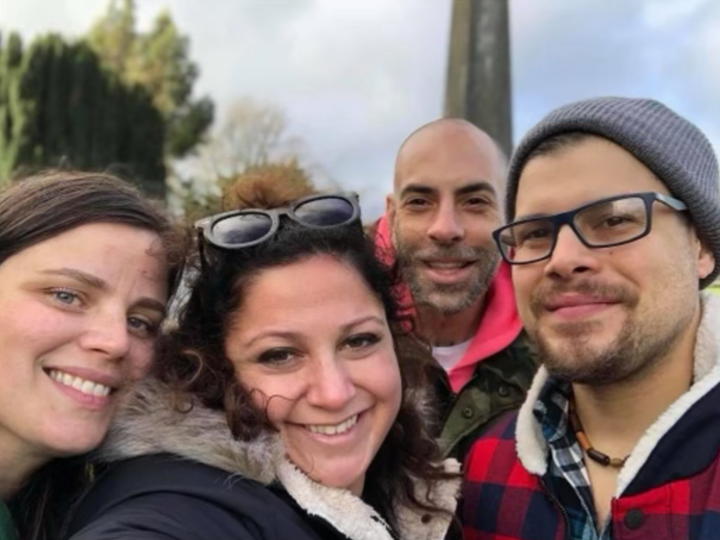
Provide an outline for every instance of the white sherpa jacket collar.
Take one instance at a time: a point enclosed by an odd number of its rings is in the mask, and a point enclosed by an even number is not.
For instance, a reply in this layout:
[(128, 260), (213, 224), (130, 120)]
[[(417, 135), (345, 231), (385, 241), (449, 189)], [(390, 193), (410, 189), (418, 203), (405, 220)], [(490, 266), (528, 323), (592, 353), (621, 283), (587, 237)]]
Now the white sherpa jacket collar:
[[(701, 294), (702, 317), (696, 338), (694, 357), (694, 382), (689, 390), (674, 402), (648, 429), (633, 450), (619, 474), (616, 496), (620, 496), (636, 475), (662, 437), (695, 403), (720, 382), (720, 297), (706, 292)], [(525, 401), (518, 414), (516, 436), (518, 457), (525, 468), (531, 473), (543, 476), (547, 470), (548, 448), (540, 427), (533, 413), (533, 408), (548, 379), (548, 372), (542, 365), (534, 379)]]
[[(188, 414), (179, 413), (161, 384), (154, 380), (147, 380), (137, 385), (131, 400), (119, 413), (103, 445), (98, 452), (98, 460), (111, 461), (155, 453), (171, 453), (266, 484), (278, 481), (294, 500), (309, 514), (323, 518), (351, 540), (393, 540), (383, 520), (370, 506), (348, 491), (324, 486), (311, 480), (286, 458), (282, 444), (275, 434), (266, 434), (251, 442), (241, 442), (232, 437), (223, 413), (196, 405)], [(396, 512), (401, 540), (440, 540), (444, 538), (455, 510), (460, 484), (459, 479), (443, 482), (430, 496), (435, 504), (448, 511), (448, 515), (436, 515), (429, 521), (419, 512), (412, 508), (398, 504)], [(444, 465), (449, 472), (458, 472), (460, 467), (456, 460), (445, 460)], [(427, 490), (420, 488), (418, 494), (425, 494)]]

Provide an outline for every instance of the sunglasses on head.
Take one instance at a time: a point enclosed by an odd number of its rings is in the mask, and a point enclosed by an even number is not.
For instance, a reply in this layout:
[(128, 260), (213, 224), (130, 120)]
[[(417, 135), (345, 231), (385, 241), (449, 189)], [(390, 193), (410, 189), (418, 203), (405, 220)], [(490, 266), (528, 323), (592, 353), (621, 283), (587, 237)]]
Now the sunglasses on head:
[(286, 207), (274, 209), (246, 209), (227, 212), (204, 218), (196, 222), (195, 226), (204, 241), (216, 248), (224, 250), (236, 250), (257, 245), (273, 237), (279, 228), (281, 218), (286, 217), (307, 228), (319, 229), (337, 227), (350, 224), (360, 219), (360, 210), (357, 193), (341, 194), (315, 195), (301, 199)]

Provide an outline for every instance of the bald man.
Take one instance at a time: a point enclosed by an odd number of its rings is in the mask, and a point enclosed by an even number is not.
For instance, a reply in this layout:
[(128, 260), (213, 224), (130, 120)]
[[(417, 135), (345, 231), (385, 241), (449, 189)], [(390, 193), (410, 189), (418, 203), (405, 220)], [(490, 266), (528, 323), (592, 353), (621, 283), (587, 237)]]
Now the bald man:
[(502, 201), (507, 161), (496, 143), (485, 133), (470, 123), (460, 119), (442, 119), (423, 126), (410, 135), (400, 148), (396, 162), (393, 194), (387, 197), (386, 215), (378, 223), (377, 240), (396, 260), (414, 305), (419, 333), (431, 343), (436, 361), (436, 389), (440, 399), (442, 424), (439, 439), (445, 455), (463, 458), (475, 438), (502, 412), (521, 406), (536, 367), (528, 350), (516, 310), (509, 270), (501, 260), (492, 240), (492, 232), (503, 224)]

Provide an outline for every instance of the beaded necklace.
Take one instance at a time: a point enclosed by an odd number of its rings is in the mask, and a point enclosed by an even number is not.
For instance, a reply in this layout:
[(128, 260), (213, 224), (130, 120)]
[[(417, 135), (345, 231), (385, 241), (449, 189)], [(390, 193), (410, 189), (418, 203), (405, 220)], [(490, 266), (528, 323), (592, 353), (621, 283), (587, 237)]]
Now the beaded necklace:
[(585, 453), (589, 458), (603, 466), (607, 467), (622, 468), (629, 456), (623, 458), (611, 457), (593, 447), (584, 431), (583, 427), (575, 410), (574, 397), (571, 397), (569, 403), (569, 412), (570, 424), (581, 447)]

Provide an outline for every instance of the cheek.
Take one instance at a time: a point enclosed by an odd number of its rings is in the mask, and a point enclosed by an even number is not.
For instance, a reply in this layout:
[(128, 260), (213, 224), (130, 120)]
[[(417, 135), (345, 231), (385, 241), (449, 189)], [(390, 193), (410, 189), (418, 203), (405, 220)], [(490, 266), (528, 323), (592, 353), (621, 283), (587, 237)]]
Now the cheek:
[(398, 362), (394, 352), (389, 352), (378, 357), (374, 366), (364, 366), (361, 370), (362, 379), (358, 381), (358, 386), (362, 386), (365, 390), (375, 397), (378, 402), (386, 405), (392, 413), (393, 420), (399, 409), (402, 396), (402, 384)]
[(254, 405), (260, 410), (265, 412), (270, 422), (276, 426), (285, 421), (290, 414), (300, 392), (301, 384), (297, 376), (283, 374), (271, 375), (254, 373), (251, 369), (241, 373), (238, 378), (247, 390)]
[(393, 233), (393, 238), (396, 242), (400, 242), (404, 244), (409, 244), (416, 243), (423, 238), (429, 226), (429, 220), (416, 216), (407, 216), (400, 219), (396, 219), (395, 226)]
[(133, 348), (127, 358), (125, 365), (127, 372), (126, 376), (131, 380), (135, 381), (140, 380), (146, 377), (152, 365), (154, 354), (154, 348), (152, 342), (144, 342), (133, 345)]
[(81, 327), (77, 319), (61, 311), (31, 302), (20, 302), (11, 303), (5, 302), (0, 303), (0, 345), (3, 350), (2, 358), (12, 362), (16, 355), (31, 355), (35, 361), (39, 356), (49, 353), (72, 342), (81, 334)]
[(492, 232), (501, 226), (501, 221), (498, 214), (488, 215), (469, 214), (464, 216), (463, 222), (463, 226), (466, 231), (467, 236), (481, 243), (490, 243), (494, 244), (492, 237)]
[(516, 302), (519, 311), (521, 316), (525, 313), (529, 313), (529, 307), (532, 291), (542, 277), (542, 272), (539, 266), (536, 270), (532, 265), (525, 266), (512, 266), (512, 279)]

